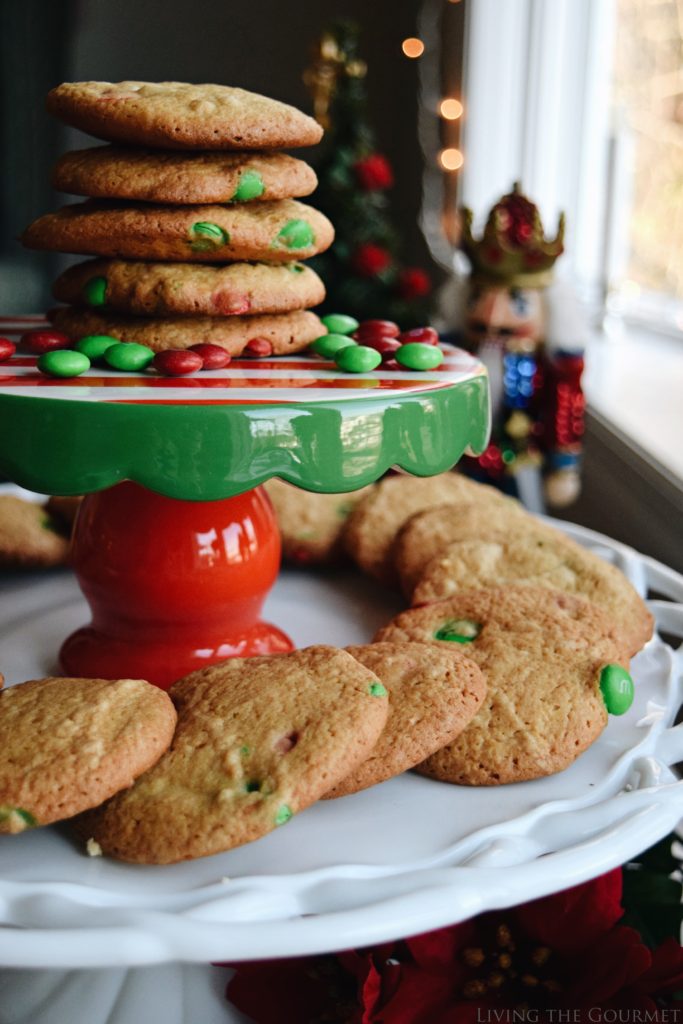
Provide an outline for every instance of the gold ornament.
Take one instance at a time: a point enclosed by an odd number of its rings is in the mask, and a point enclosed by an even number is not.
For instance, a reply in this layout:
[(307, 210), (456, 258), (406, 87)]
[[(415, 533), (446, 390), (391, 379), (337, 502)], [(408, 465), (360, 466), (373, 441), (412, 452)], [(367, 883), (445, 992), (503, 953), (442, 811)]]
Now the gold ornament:
[(363, 78), (368, 70), (365, 62), (355, 57), (350, 57), (340, 46), (332, 32), (324, 32), (313, 48), (311, 65), (303, 72), (303, 80), (313, 99), (314, 117), (326, 131), (330, 126), (330, 107), (338, 86), (341, 75), (351, 78)]

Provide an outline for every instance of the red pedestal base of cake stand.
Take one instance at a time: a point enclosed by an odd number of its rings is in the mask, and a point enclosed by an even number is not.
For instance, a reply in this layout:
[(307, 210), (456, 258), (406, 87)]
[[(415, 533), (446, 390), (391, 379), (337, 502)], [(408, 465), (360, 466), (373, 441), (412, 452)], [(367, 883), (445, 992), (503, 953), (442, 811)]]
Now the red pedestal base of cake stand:
[(279, 569), (280, 539), (268, 496), (259, 488), (228, 499), (205, 502), (182, 501), (165, 497), (128, 481), (107, 490), (86, 496), (78, 515), (73, 542), (73, 567), (92, 611), (92, 624), (76, 631), (64, 642), (59, 657), (67, 675), (97, 678), (144, 678), (165, 689), (187, 673), (229, 657), (286, 652), (294, 645), (279, 628), (259, 620), (260, 610)]

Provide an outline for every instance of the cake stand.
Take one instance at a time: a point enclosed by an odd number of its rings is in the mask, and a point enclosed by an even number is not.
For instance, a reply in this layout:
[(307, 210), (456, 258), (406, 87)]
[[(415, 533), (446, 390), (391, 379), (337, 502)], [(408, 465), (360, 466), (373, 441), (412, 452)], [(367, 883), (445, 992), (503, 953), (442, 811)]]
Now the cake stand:
[[(227, 974), (205, 965), (210, 961), (268, 958), (367, 945), (462, 920), (484, 910), (504, 908), (590, 878), (620, 864), (673, 829), (683, 814), (683, 788), (671, 766), (683, 758), (683, 732), (674, 723), (683, 692), (683, 654), (675, 648), (683, 637), (683, 579), (670, 570), (600, 535), (558, 522), (558, 526), (623, 570), (643, 594), (658, 594), (650, 603), (660, 629), (675, 646), (656, 636), (632, 663), (637, 695), (630, 713), (611, 722), (599, 740), (568, 770), (550, 778), (496, 789), (448, 786), (408, 773), (372, 789), (337, 801), (321, 801), (264, 839), (221, 855), (179, 865), (143, 868), (85, 856), (62, 827), (39, 829), (0, 841), (0, 984), (0, 1024), (139, 1024), (213, 1024), (243, 1020), (222, 999)], [(316, 575), (283, 570), (265, 604), (266, 615), (282, 627), (298, 647), (317, 642), (341, 644), (368, 642), (376, 629), (399, 609), (394, 596), (356, 574)], [(59, 642), (85, 620), (87, 607), (72, 575), (65, 571), (0, 582), (0, 649), (8, 684), (53, 672)], [(343, 478), (353, 487), (373, 478), (368, 466), (400, 462), (407, 469), (438, 472), (449, 464), (434, 449), (447, 440), (434, 437), (425, 418), (416, 433), (403, 429), (402, 446), (373, 461), (354, 415), (378, 432), (399, 431), (404, 395), (390, 400), (383, 413), (370, 407), (363, 398), (335, 396), (339, 460), (357, 471)], [(296, 460), (272, 451), (254, 474), (254, 481), (275, 473), (307, 486), (313, 482)], [(306, 452), (316, 461), (315, 442), (310, 432)], [(426, 392), (413, 400), (430, 404), (437, 399)], [(475, 449), (482, 445), (485, 431), (469, 441)], [(323, 380), (319, 362), (307, 371)], [(276, 362), (288, 372), (297, 359)], [(428, 387), (435, 374), (416, 382)], [(256, 363), (246, 368), (253, 380)]]
[[(75, 379), (54, 379), (38, 372), (35, 356), (17, 355), (0, 369), (0, 475), (32, 490), (54, 495), (86, 494), (74, 532), (72, 563), (92, 611), (92, 620), (65, 639), (60, 660), (66, 675), (100, 678), (144, 678), (164, 687), (193, 670), (230, 656), (270, 653), (292, 649), (282, 630), (258, 619), (262, 604), (278, 573), (280, 551), (278, 533), (270, 503), (258, 486), (274, 475), (312, 491), (351, 492), (375, 480), (395, 465), (417, 475), (433, 475), (451, 467), (465, 451), (482, 452), (489, 429), (488, 387), (484, 366), (466, 352), (450, 348), (440, 370), (431, 373), (379, 371), (348, 375), (316, 356), (234, 360), (228, 368), (181, 379), (94, 369)], [(22, 328), (10, 323), (4, 333)]]

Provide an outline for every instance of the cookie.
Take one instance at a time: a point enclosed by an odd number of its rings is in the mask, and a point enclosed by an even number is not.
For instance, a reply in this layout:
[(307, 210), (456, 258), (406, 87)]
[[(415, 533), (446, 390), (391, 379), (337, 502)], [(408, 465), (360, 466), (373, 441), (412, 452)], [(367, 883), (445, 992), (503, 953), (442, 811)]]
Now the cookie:
[(0, 692), (0, 833), (15, 832), (64, 819), (98, 805), (121, 790), (132, 785), (136, 777), (151, 767), (171, 744), (177, 715), (166, 693), (144, 681), (67, 678), (48, 678), (10, 687)]
[(313, 145), (320, 141), (323, 131), (315, 120), (290, 105), (241, 89), (222, 85), (169, 82), (154, 83), (125, 81), (118, 83), (96, 82), (63, 83), (48, 93), (46, 104), (47, 110), (65, 123), (106, 141), (170, 149), (191, 149), (230, 150), (285, 148)]
[(264, 485), (275, 511), (281, 536), (283, 560), (299, 565), (331, 564), (339, 560), (343, 552), (343, 533), (349, 515), (354, 507), (371, 488), (366, 487), (354, 492), (334, 494), (320, 494), (303, 490), (278, 479), (273, 478)]
[(334, 228), (322, 213), (295, 200), (284, 200), (236, 205), (164, 206), (93, 200), (71, 205), (40, 217), (29, 226), (22, 237), (22, 243), (29, 248), (80, 254), (152, 261), (221, 262), (244, 260), (283, 262), (307, 258), (327, 249), (334, 239)]
[(652, 636), (654, 620), (640, 596), (623, 573), (596, 555), (558, 533), (556, 536), (532, 537), (519, 536), (509, 539), (488, 540), (485, 534), (481, 540), (462, 541), (449, 545), (429, 562), (413, 593), (412, 603), (417, 606), (446, 599), (465, 589), (482, 589), (520, 583), (559, 590), (584, 597), (602, 609), (616, 623), (630, 657), (636, 654)]
[(393, 559), (393, 544), (399, 530), (409, 517), (420, 511), (435, 505), (466, 500), (505, 506), (516, 504), (493, 488), (473, 482), (459, 474), (448, 472), (436, 476), (421, 478), (402, 474), (386, 477), (355, 508), (348, 522), (345, 539), (347, 549), (361, 569), (388, 585), (396, 583), (398, 578)]
[(523, 781), (553, 774), (569, 766), (602, 732), (609, 718), (601, 693), (606, 665), (616, 666), (611, 671), (626, 674), (618, 665), (626, 659), (621, 640), (606, 614), (584, 598), (541, 588), (511, 585), (505, 588), (462, 592), (453, 598), (402, 613), (376, 634), (376, 641), (455, 644), (484, 671), (489, 689), (483, 705), (459, 737), (419, 765), (418, 772), (443, 781), (468, 785), (493, 785)]
[(74, 340), (93, 334), (105, 334), (126, 342), (135, 342), (146, 345), (156, 351), (171, 349), (185, 349), (200, 343), (209, 343), (221, 346), (233, 355), (239, 355), (249, 341), (256, 338), (269, 340), (274, 355), (301, 351), (326, 331), (319, 319), (313, 312), (298, 311), (276, 315), (220, 317), (172, 317), (161, 319), (109, 316), (90, 310), (73, 307), (64, 307), (51, 312), (50, 319), (55, 326)]
[(10, 495), (0, 495), (0, 566), (14, 568), (45, 568), (65, 564), (69, 553), (69, 542), (60, 529), (60, 525), (50, 513), (41, 505)]
[(107, 260), (92, 260), (69, 268), (54, 282), (53, 295), (60, 301), (91, 306), (107, 311), (136, 315), (161, 317), (179, 315), (223, 316), (287, 312), (317, 305), (325, 298), (325, 290), (321, 280), (314, 271), (300, 263), (275, 264), (243, 263), (210, 265), (187, 263), (153, 263)]
[(59, 159), (52, 173), (52, 186), (62, 192), (98, 198), (135, 200), (154, 203), (187, 204), (205, 204), (273, 200), (306, 196), (313, 192), (317, 185), (317, 177), (313, 169), (303, 161), (282, 153), (163, 152), (158, 150), (141, 150), (110, 146), (101, 146), (90, 149), (68, 152)]
[(472, 502), (469, 497), (462, 501), (436, 505), (423, 510), (407, 519), (397, 534), (393, 550), (394, 564), (406, 597), (410, 600), (417, 584), (431, 560), (453, 542), (477, 539), (506, 540), (512, 537), (559, 537), (559, 532), (528, 514), (521, 505), (509, 499), (503, 503), (490, 502), (484, 507), (481, 502)]
[(385, 689), (375, 675), (345, 652), (332, 647), (318, 646), (283, 655), (229, 660), (196, 672), (175, 684), (169, 692), (178, 712), (178, 723), (172, 749), (133, 787), (79, 822), (79, 832), (95, 839), (106, 853), (120, 859), (141, 863), (170, 863), (222, 852), (263, 836), (318, 799), (365, 760), (380, 734), (389, 712)]
[(457, 650), (446, 650), (435, 644), (399, 643), (376, 643), (345, 648), (348, 652), (377, 676), (389, 693), (389, 715), (383, 731), (368, 759), (324, 797), (334, 798), (357, 792), (408, 770), (457, 737), (472, 719), (486, 696), (486, 681), (479, 667)]

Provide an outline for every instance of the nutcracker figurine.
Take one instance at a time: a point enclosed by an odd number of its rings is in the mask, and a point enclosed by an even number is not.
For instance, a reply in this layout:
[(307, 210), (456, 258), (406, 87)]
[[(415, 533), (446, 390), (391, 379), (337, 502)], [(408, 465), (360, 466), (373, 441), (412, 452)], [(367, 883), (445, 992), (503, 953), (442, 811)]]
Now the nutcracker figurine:
[(470, 474), (517, 495), (538, 512), (545, 502), (556, 507), (568, 505), (579, 495), (584, 403), (581, 385), (586, 330), (575, 298), (552, 280), (554, 263), (563, 251), (564, 219), (561, 215), (555, 238), (546, 239), (538, 210), (515, 183), (512, 192), (502, 197), (490, 212), (483, 234), (478, 240), (472, 234), (472, 211), (463, 208), (460, 246), (468, 258), (471, 268), (465, 291), (462, 343), (486, 364), (490, 375), (493, 425), (490, 445), (480, 457), (463, 459), (462, 468)]

